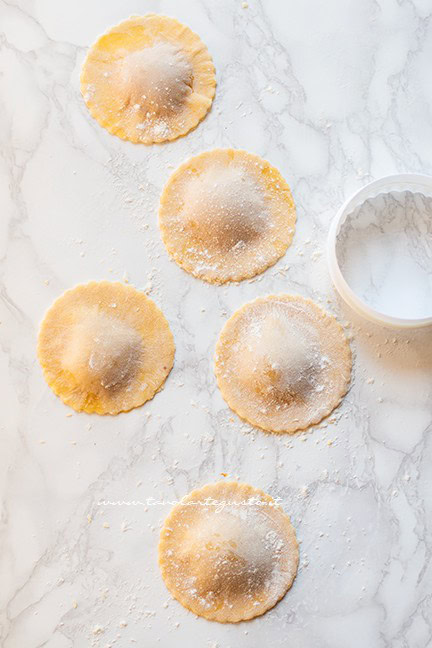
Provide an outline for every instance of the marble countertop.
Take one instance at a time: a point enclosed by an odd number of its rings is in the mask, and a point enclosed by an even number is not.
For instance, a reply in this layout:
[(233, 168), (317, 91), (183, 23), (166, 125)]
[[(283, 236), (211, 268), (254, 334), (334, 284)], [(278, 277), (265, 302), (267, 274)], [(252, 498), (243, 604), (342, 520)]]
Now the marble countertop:
[[(421, 648), (432, 645), (432, 379), (432, 332), (427, 330), (400, 333), (366, 325), (338, 301), (330, 283), (323, 249), (331, 217), (350, 192), (381, 175), (404, 171), (432, 173), (431, 75), (432, 19), (430, 0), (343, 0), (289, 2), (281, 0), (228, 0), (146, 1), (145, 10), (169, 14), (188, 24), (207, 44), (216, 64), (218, 87), (213, 109), (203, 123), (185, 138), (163, 146), (134, 146), (109, 135), (90, 117), (79, 93), (79, 72), (87, 47), (109, 26), (144, 9), (142, 0), (76, 0), (67, 3), (50, 0), (0, 0), (0, 320), (1, 352), (0, 489), (0, 643), (3, 648), (99, 648), (152, 647), (255, 648), (262, 646), (308, 648)], [(157, 567), (158, 534), (169, 505), (99, 506), (99, 501), (175, 500), (202, 484), (219, 479), (222, 471), (282, 498), (301, 541), (301, 566), (293, 589), (270, 613), (249, 623), (222, 625), (199, 619), (170, 598)], [(257, 296), (282, 291), (309, 296), (337, 315), (351, 337), (355, 359), (352, 389), (334, 415), (319, 428), (292, 437), (268, 435), (244, 425), (229, 410), (216, 387), (212, 366), (213, 347), (224, 321), (239, 305)], [(167, 258), (156, 223), (157, 198), (172, 169), (192, 154), (218, 146), (243, 148), (261, 155), (279, 168), (290, 184), (299, 210), (294, 243), (280, 262), (255, 281), (219, 288), (193, 279)], [(142, 408), (112, 419), (73, 413), (45, 385), (35, 353), (38, 326), (48, 305), (67, 288), (90, 279), (125, 279), (148, 292), (168, 317), (177, 345), (175, 367), (162, 392)]]

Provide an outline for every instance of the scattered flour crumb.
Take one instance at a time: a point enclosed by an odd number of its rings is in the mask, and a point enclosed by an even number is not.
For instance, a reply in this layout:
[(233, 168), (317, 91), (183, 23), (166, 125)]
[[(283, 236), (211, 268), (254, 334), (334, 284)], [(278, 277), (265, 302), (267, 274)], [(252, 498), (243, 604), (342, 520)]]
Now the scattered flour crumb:
[(92, 632), (94, 635), (98, 635), (103, 633), (105, 630), (103, 626), (99, 625), (95, 625), (92, 630)]

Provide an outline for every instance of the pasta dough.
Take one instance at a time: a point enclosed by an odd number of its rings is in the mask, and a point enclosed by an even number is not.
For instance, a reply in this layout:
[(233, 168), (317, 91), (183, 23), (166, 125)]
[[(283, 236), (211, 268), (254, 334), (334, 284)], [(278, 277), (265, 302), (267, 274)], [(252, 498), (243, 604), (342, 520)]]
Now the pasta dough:
[(289, 518), (270, 496), (247, 484), (220, 481), (192, 492), (176, 505), (164, 523), (159, 546), (159, 563), (164, 581), (171, 593), (180, 603), (193, 612), (210, 620), (222, 622), (239, 622), (261, 615), (276, 604), (291, 586), (297, 573), (299, 554), (295, 533)]
[(226, 402), (239, 416), (248, 422), (269, 431), (291, 433), (319, 422), (337, 406), (348, 389), (351, 372), (351, 351), (342, 328), (333, 317), (327, 314), (310, 300), (298, 296), (282, 295), (274, 295), (254, 300), (236, 311), (223, 328), (216, 347), (215, 370), (219, 387)]
[(162, 313), (151, 300), (131, 286), (103, 281), (76, 286), (57, 299), (48, 311), (41, 325), (38, 344), (38, 355), (47, 382), (54, 392), (68, 405), (79, 411), (102, 414), (116, 414), (139, 406), (153, 397), (161, 387), (172, 368), (174, 355), (174, 342), (168, 323)]
[(81, 76), (81, 91), (92, 116), (111, 133), (132, 142), (148, 144), (176, 139), (193, 129), (209, 110), (215, 93), (215, 71), (209, 52), (198, 36), (175, 19), (153, 14), (143, 16), (133, 16), (108, 31), (92, 46), (84, 63)]
[(166, 184), (160, 200), (159, 221), (162, 237), (167, 250), (178, 265), (198, 278), (215, 283), (238, 281), (252, 277), (275, 263), (285, 252), (292, 240), (295, 224), (295, 207), (289, 187), (278, 171), (267, 162), (257, 156), (244, 151), (229, 149), (216, 149), (199, 155), (187, 161), (176, 170)]

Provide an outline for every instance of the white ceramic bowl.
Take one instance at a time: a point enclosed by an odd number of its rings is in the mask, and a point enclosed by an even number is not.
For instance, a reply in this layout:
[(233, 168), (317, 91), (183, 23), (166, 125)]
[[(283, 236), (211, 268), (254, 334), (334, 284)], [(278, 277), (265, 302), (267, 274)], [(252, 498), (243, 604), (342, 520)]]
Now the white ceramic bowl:
[(419, 318), (399, 318), (374, 309), (356, 294), (348, 284), (341, 271), (336, 252), (337, 238), (348, 215), (367, 200), (376, 196), (392, 192), (409, 191), (422, 194), (428, 197), (432, 197), (432, 177), (419, 174), (399, 174), (387, 176), (370, 183), (355, 193), (342, 205), (332, 222), (328, 236), (327, 255), (330, 274), (335, 287), (343, 299), (354, 311), (373, 322), (392, 327), (401, 328), (414, 328), (432, 325), (432, 303), (430, 316)]

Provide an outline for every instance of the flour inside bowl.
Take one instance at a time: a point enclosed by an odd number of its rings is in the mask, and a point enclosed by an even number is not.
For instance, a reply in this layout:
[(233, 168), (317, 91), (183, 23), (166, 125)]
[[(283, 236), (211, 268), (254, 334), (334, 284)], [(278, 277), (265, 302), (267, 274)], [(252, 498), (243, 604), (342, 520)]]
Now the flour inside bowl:
[(350, 288), (369, 306), (380, 312), (393, 317), (412, 319), (426, 318), (432, 316), (432, 198), (419, 193), (404, 191), (381, 194), (367, 200), (349, 214), (340, 229), (336, 244), (336, 254), (341, 271)]

